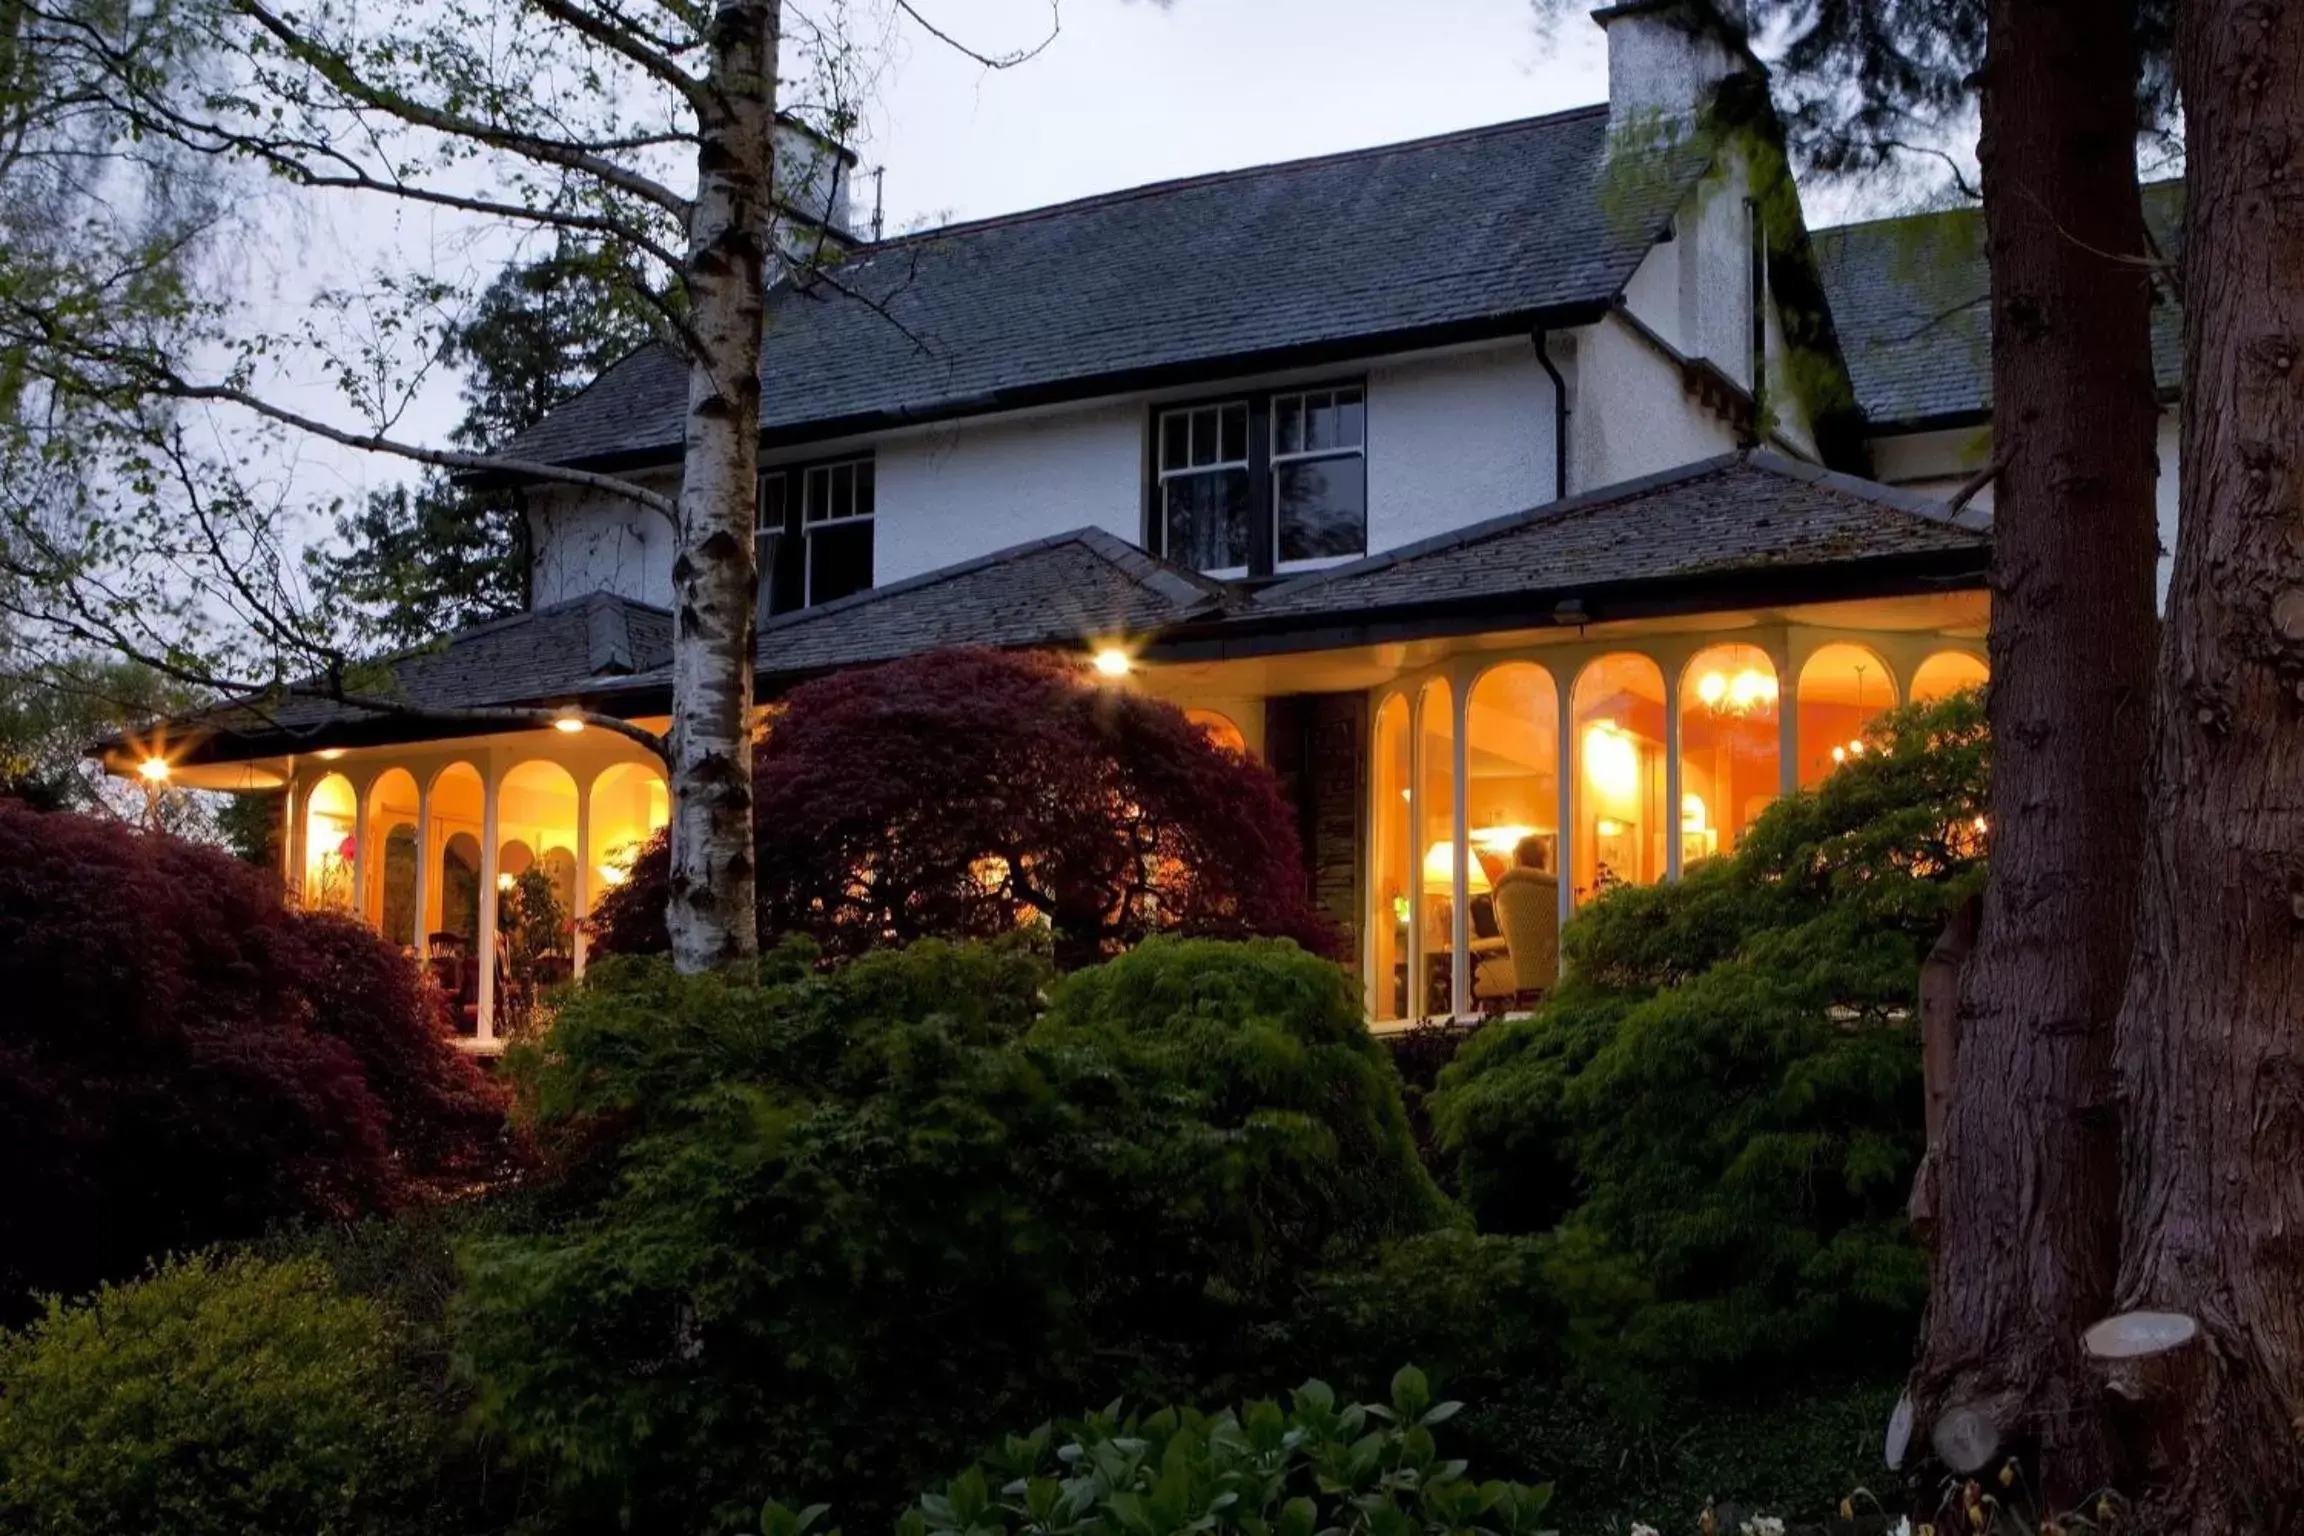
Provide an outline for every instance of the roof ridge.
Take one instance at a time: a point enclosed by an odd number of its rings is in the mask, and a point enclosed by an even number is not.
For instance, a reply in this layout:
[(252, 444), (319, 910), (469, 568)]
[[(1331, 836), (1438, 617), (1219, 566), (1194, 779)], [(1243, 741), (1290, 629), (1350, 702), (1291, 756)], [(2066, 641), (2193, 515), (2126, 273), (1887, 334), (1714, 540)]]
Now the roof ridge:
[[(1888, 214), (1831, 225), (1811, 228), (1808, 232), (1810, 239), (1822, 239), (1896, 223), (1955, 214), (1981, 214), (1982, 208), (1978, 203), (1965, 203), (1948, 207), (1915, 209), (1904, 213)], [(2186, 179), (2181, 173), (2139, 183), (2140, 196), (2183, 187)]]
[(1087, 195), (1056, 203), (975, 218), (893, 236), (858, 249), (858, 262), (911, 245), (955, 235), (967, 234), (1155, 196), (1261, 176), (1316, 169), (1397, 152), (1414, 151), (1502, 135), (1607, 112), (1605, 101), (1533, 116), (1451, 130), (1394, 142), (1171, 178)]

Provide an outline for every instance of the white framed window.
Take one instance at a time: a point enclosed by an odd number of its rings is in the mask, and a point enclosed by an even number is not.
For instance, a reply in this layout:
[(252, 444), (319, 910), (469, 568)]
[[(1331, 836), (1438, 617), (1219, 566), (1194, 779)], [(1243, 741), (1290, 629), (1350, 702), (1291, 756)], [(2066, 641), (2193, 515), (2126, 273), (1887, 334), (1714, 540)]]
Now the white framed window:
[(1168, 560), (1217, 576), (1265, 576), (1366, 553), (1366, 388), (1352, 381), (1166, 407), (1154, 412), (1154, 480), (1147, 524), (1147, 546)]
[(757, 508), (762, 590), (766, 614), (777, 614), (815, 606), (870, 588), (873, 584), (876, 477), (874, 460), (870, 455), (815, 464), (772, 468), (762, 474)]

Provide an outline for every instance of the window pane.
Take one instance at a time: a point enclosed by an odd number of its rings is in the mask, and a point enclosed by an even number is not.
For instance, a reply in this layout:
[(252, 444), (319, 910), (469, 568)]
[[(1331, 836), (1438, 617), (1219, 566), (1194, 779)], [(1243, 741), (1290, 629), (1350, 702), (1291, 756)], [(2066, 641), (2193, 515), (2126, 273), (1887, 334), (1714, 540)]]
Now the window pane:
[(1558, 699), (1552, 676), (1537, 664), (1512, 661), (1483, 673), (1470, 692), (1466, 723), (1468, 778), (1464, 788), (1470, 849), (1472, 994), (1475, 1006), (1486, 1012), (1529, 1005), (1531, 994), (1550, 988), (1557, 976), (1560, 887), (1558, 869), (1560, 819)]
[(1244, 567), (1249, 563), (1249, 476), (1245, 470), (1232, 469), (1170, 478), (1166, 483), (1165, 545), (1167, 558), (1200, 571)]
[(1364, 445), (1364, 403), (1360, 389), (1337, 391), (1337, 430), (1338, 446), (1357, 447)]
[(1284, 464), (1274, 472), (1279, 522), (1278, 559), (1285, 562), (1364, 553), (1366, 541), (1365, 464), (1360, 455)]
[(831, 468), (829, 480), (830, 488), (827, 504), (822, 514), (825, 518), (844, 518), (852, 514), (854, 494), (854, 473), (852, 464), (841, 464)]
[(759, 564), (759, 579), (768, 596), (768, 611), (772, 615), (796, 611), (805, 605), (805, 575), (802, 538), (798, 535), (779, 531), (767, 531), (756, 540)]
[(869, 516), (875, 511), (876, 499), (876, 484), (875, 461), (871, 459), (857, 461), (855, 468), (854, 510), (857, 516)]
[(1247, 438), (1248, 412), (1245, 403), (1226, 405), (1221, 408), (1222, 425), (1221, 460), (1228, 463), (1245, 463), (1248, 458)]
[(1184, 412), (1169, 412), (1162, 417), (1162, 433), (1160, 467), (1164, 470), (1186, 468), (1189, 460), (1189, 414)]
[(864, 522), (850, 522), (839, 525), (819, 527), (809, 534), (810, 582), (809, 605), (820, 605), (872, 586), (872, 524)]
[(1275, 451), (1282, 454), (1290, 454), (1300, 451), (1302, 444), (1302, 396), (1282, 396), (1274, 401)]
[(1191, 412), (1191, 429), (1192, 437), (1191, 466), (1198, 467), (1214, 463), (1217, 451), (1215, 411), (1203, 409)]
[(1333, 449), (1337, 444), (1333, 396), (1324, 394), (1307, 398), (1306, 423), (1306, 446), (1308, 450), (1320, 450)]
[(827, 483), (828, 471), (821, 466), (806, 471), (803, 478), (802, 508), (804, 521), (811, 522), (820, 520), (824, 515), (824, 508), (827, 497)]
[(757, 529), (764, 533), (782, 532), (787, 526), (787, 478), (782, 472), (770, 472), (762, 477), (757, 512)]
[(1376, 1018), (1387, 1021), (1407, 1018), (1409, 1011), (1408, 978), (1409, 919), (1414, 898), (1410, 812), (1412, 757), (1409, 704), (1404, 696), (1394, 695), (1377, 714), (1370, 770), (1373, 792), (1373, 816), (1370, 887), (1374, 910), (1370, 914)]
[(1618, 883), (1645, 884), (1660, 878), (1665, 864), (1663, 679), (1655, 662), (1642, 655), (1618, 653), (1593, 660), (1579, 674), (1573, 688), (1573, 725), (1576, 759), (1570, 869), (1575, 899), (1580, 902)]
[(1804, 789), (1819, 784), (1844, 763), (1868, 751), (1865, 733), (1876, 718), (1896, 703), (1894, 677), (1884, 661), (1868, 647), (1842, 642), (1825, 645), (1812, 654), (1800, 671), (1796, 695), (1798, 782)]
[(1421, 947), (1417, 972), (1419, 1010), (1425, 1016), (1445, 1016), (1452, 1011), (1452, 974), (1455, 848), (1454, 838), (1454, 726), (1450, 688), (1446, 682), (1434, 679), (1421, 690), (1418, 712), (1417, 813), (1419, 818)]

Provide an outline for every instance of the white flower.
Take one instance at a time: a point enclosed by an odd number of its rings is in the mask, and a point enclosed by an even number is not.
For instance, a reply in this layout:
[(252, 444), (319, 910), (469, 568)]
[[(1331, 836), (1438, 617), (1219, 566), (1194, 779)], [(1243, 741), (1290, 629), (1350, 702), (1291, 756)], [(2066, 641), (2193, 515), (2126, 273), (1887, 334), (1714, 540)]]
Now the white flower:
[(1890, 1536), (1912, 1536), (1912, 1529), (1909, 1516), (1901, 1517)]
[(1784, 1536), (1785, 1524), (1780, 1517), (1756, 1516), (1744, 1521), (1740, 1528), (1742, 1536)]
[(1630, 1526), (1628, 1536), (1661, 1536), (1656, 1527), (1636, 1522)]

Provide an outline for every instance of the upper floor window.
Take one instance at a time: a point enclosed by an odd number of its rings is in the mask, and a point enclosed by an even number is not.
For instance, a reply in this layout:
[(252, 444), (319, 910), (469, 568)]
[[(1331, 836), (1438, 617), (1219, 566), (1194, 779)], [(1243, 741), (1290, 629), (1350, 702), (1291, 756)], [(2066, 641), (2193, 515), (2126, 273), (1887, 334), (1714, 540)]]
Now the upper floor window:
[(1366, 548), (1365, 407), (1364, 387), (1354, 384), (1275, 392), (1163, 410), (1156, 417), (1156, 481), (1150, 535), (1155, 552), (1180, 564), (1211, 573), (1261, 575), (1308, 562), (1363, 554)]
[(762, 474), (758, 508), (762, 588), (770, 615), (824, 604), (872, 586), (874, 562), (875, 462), (868, 456), (818, 464), (772, 468)]

